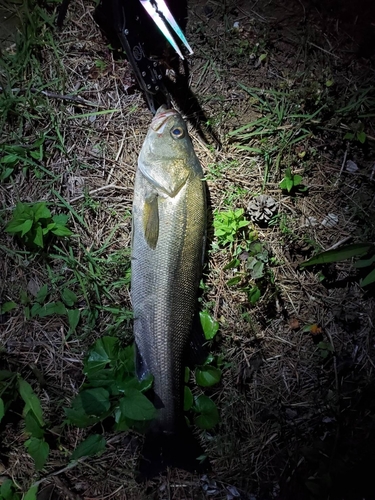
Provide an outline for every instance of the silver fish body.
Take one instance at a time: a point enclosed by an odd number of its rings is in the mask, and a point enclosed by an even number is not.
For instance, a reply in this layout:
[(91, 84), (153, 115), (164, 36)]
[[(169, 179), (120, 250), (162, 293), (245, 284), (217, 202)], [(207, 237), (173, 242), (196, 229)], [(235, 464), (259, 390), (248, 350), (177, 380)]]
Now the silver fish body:
[(155, 426), (160, 433), (174, 434), (182, 418), (184, 377), (184, 355), (190, 336), (196, 307), (197, 291), (201, 275), (206, 227), (206, 199), (202, 168), (196, 156), (184, 121), (175, 110), (167, 110), (162, 106), (153, 119), (139, 156), (134, 189), (133, 216), (131, 297), (134, 314), (134, 331), (137, 350), (137, 373), (141, 379), (151, 372), (154, 378), (155, 403), (159, 410)]

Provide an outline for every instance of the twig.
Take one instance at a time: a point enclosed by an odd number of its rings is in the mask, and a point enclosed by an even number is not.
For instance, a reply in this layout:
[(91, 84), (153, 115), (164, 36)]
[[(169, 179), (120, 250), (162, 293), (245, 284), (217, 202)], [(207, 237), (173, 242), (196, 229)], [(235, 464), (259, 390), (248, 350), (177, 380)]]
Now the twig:
[(341, 240), (337, 242), (327, 249), (324, 251), (328, 251), (333, 250), (339, 247), (343, 244), (347, 242), (348, 240), (352, 239), (352, 236), (350, 235)]
[[(16, 88), (9, 90), (15, 94), (16, 92), (25, 93), (29, 90), (31, 92), (37, 94), (41, 94), (47, 97), (55, 99), (67, 100), (75, 103), (98, 108), (104, 108), (97, 103), (93, 103), (84, 99), (80, 97), (69, 94), (64, 95), (49, 91), (44, 90), (40, 90), (33, 87), (29, 89)], [(0, 86), (0, 91), (5, 92), (4, 88)]]
[[(115, 184), (108, 184), (88, 192), (87, 194), (91, 196), (92, 195), (105, 190), (108, 189), (113, 189), (120, 190), (129, 191), (129, 188), (120, 186), (118, 186)], [(80, 195), (70, 200), (70, 204), (76, 201), (85, 197), (85, 193)]]
[(331, 56), (337, 59), (339, 59), (339, 56), (337, 56), (331, 52), (317, 45), (312, 42), (308, 42), (308, 44), (320, 50), (325, 53), (326, 53)]
[(348, 151), (347, 148), (344, 154), (344, 157), (340, 171), (339, 175), (340, 177), (342, 173), (346, 163), (347, 153), (348, 155)]

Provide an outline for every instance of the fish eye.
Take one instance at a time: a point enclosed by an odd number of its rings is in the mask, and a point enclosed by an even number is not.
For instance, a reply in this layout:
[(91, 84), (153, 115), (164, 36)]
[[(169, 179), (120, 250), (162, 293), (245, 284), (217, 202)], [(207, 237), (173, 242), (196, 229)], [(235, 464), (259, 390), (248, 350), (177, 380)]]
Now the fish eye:
[(171, 132), (172, 137), (176, 139), (180, 139), (180, 138), (184, 137), (184, 132), (183, 128), (179, 127), (176, 127), (172, 128), (170, 132)]

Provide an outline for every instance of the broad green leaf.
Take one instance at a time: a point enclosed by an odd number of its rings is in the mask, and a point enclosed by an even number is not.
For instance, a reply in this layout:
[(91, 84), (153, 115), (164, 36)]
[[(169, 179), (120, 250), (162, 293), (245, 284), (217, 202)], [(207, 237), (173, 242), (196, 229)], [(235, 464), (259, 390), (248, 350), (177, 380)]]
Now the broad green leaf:
[(234, 286), (241, 282), (242, 278), (241, 276), (234, 276), (234, 277), (228, 280), (227, 283), (228, 286)]
[(43, 304), (45, 301), (48, 294), (48, 288), (47, 284), (44, 284), (39, 290), (37, 294), (35, 299), (39, 304)]
[(65, 304), (70, 307), (74, 305), (77, 301), (78, 300), (77, 296), (74, 292), (67, 288), (65, 288), (62, 290), (61, 297), (62, 299)]
[(58, 225), (53, 229), (51, 231), (54, 235), (63, 237), (65, 236), (69, 236), (73, 234), (71, 230), (70, 229), (66, 227), (61, 225)]
[(361, 132), (357, 132), (357, 139), (358, 139), (360, 143), (364, 144), (366, 140), (366, 136), (367, 137), (365, 132), (363, 131), (359, 131)]
[(368, 259), (362, 259), (354, 263), (354, 266), (357, 268), (363, 268), (371, 266), (374, 262), (375, 264), (375, 253), (373, 256)]
[(28, 452), (33, 459), (35, 463), (35, 468), (37, 471), (43, 469), (44, 466), (48, 457), (49, 451), (49, 445), (44, 439), (40, 439), (35, 437), (32, 437), (25, 442), (25, 446)]
[(221, 370), (213, 366), (207, 365), (205, 366), (197, 367), (195, 371), (195, 377), (197, 385), (204, 387), (208, 387), (212, 386), (216, 384), (220, 381), (221, 377)]
[(116, 359), (116, 354), (118, 350), (118, 339), (114, 337), (110, 337), (106, 336), (101, 338), (96, 341), (94, 345), (90, 350), (87, 358), (84, 362), (84, 374), (88, 375), (93, 372), (99, 370), (103, 368), (114, 359)]
[(81, 391), (77, 397), (81, 399), (82, 407), (87, 415), (100, 416), (109, 410), (110, 406), (109, 393), (106, 389), (98, 387), (98, 388), (89, 389)]
[(34, 303), (30, 311), (31, 317), (35, 317), (39, 315), (39, 313), (43, 306), (38, 303)]
[(86, 415), (83, 409), (76, 409), (64, 408), (64, 411), (69, 423), (79, 428), (85, 428), (90, 426), (100, 421), (100, 417), (95, 417)]
[(31, 486), (27, 492), (25, 494), (23, 498), (23, 500), (37, 500), (38, 485), (33, 485), (35, 486)]
[(225, 266), (224, 266), (223, 270), (227, 270), (235, 268), (239, 266), (240, 264), (240, 260), (238, 258), (234, 258)]
[(254, 305), (259, 299), (261, 295), (261, 293), (260, 289), (256, 286), (253, 286), (248, 292), (248, 299), (250, 303)]
[(302, 180), (302, 176), (295, 174), (293, 177), (293, 185), (295, 186), (299, 186), (301, 184)]
[(59, 225), (66, 225), (69, 219), (69, 215), (63, 214), (57, 214), (52, 217), (54, 223), (58, 224)]
[(84, 456), (93, 456), (98, 453), (104, 451), (106, 446), (106, 441), (103, 436), (96, 434), (87, 437), (83, 442), (79, 444), (73, 452), (71, 456), (71, 460), (77, 460)]
[(201, 311), (199, 314), (201, 323), (205, 338), (209, 340), (213, 339), (216, 335), (219, 329), (219, 323), (215, 320), (212, 317), (208, 312), (209, 311)]
[(15, 302), (9, 301), (10, 302), (5, 302), (5, 303), (1, 305), (0, 309), (0, 313), (3, 314), (8, 312), (18, 307), (18, 306)]
[(185, 386), (184, 389), (184, 411), (187, 411), (191, 409), (193, 405), (193, 396), (191, 391), (189, 387)]
[(30, 434), (32, 437), (41, 438), (44, 436), (44, 431), (39, 424), (34, 414), (34, 412), (29, 411), (25, 416), (25, 428), (26, 432)]
[(154, 418), (156, 414), (155, 408), (146, 396), (139, 391), (135, 389), (130, 389), (126, 391), (126, 392), (124, 397), (120, 400), (120, 407), (122, 414), (126, 417), (137, 421), (150, 420)]
[(80, 319), (80, 310), (78, 309), (67, 309), (66, 312), (67, 312), (69, 327), (71, 331), (75, 331)]
[(29, 219), (28, 219), (19, 224), (12, 226), (10, 224), (6, 227), (5, 231), (11, 233), (16, 233), (20, 232), (22, 237), (28, 232), (29, 232), (33, 224), (33, 220)]
[(9, 167), (4, 170), (4, 168), (0, 174), (0, 181), (4, 181), (5, 180), (9, 177), (10, 177), (13, 172), (13, 168), (12, 168)]
[(312, 258), (307, 261), (300, 264), (300, 267), (304, 267), (312, 265), (330, 263), (334, 262), (338, 262), (354, 257), (359, 257), (365, 255), (370, 249), (374, 249), (374, 243), (359, 243), (355, 244), (347, 245), (338, 249), (330, 250), (319, 254)]
[(184, 382), (187, 383), (189, 382), (190, 376), (190, 369), (189, 367), (185, 367), (184, 376)]
[(7, 370), (0, 370), (0, 381), (1, 381), (15, 377), (16, 375), (15, 373)]
[(42, 427), (44, 426), (43, 415), (39, 398), (35, 394), (30, 384), (23, 379), (24, 378), (18, 377), (18, 387), (21, 398), (25, 401), (24, 416), (31, 410), (36, 418), (40, 426)]
[(5, 414), (5, 409), (4, 402), (2, 398), (0, 398), (0, 423)]
[(264, 263), (260, 261), (256, 261), (251, 271), (251, 276), (253, 280), (261, 278), (264, 274)]
[(5, 164), (12, 164), (14, 167), (19, 160), (19, 156), (14, 154), (9, 154), (7, 155), (6, 155), (0, 159), (0, 163)]
[(219, 414), (215, 403), (208, 397), (204, 395), (199, 395), (195, 400), (195, 404), (194, 408), (199, 414), (195, 416), (194, 421), (197, 426), (202, 429), (210, 429), (214, 427), (220, 420)]
[(367, 286), (375, 282), (375, 269), (373, 269), (364, 279), (360, 281), (360, 284), (362, 287)]
[(15, 498), (19, 498), (20, 497), (16, 497), (14, 491), (15, 489), (13, 481), (10, 479), (5, 479), (5, 481), (1, 484), (0, 491), (0, 496), (1, 500), (15, 500)]
[(33, 239), (33, 242), (38, 246), (41, 248), (43, 248), (44, 244), (43, 237), (43, 230), (41, 226), (39, 224), (36, 228), (35, 235)]
[(53, 302), (43, 305), (38, 312), (37, 315), (42, 318), (43, 317), (49, 316), (54, 314), (58, 314), (61, 315), (66, 314), (66, 309), (63, 303), (59, 301), (55, 302)]
[(42, 203), (38, 203), (33, 206), (34, 216), (34, 220), (37, 221), (41, 219), (50, 219), (51, 217), (51, 213), (49, 209), (47, 207), (45, 202), (40, 202)]

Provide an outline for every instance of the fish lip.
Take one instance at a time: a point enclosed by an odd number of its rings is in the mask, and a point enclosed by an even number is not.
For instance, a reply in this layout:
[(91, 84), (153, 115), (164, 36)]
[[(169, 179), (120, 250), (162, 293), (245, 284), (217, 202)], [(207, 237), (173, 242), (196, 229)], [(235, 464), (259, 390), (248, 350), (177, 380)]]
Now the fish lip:
[(151, 123), (151, 129), (158, 133), (158, 134), (162, 134), (166, 123), (168, 119), (172, 116), (176, 115), (179, 113), (177, 111), (173, 109), (169, 109), (164, 105), (162, 105), (157, 111)]

